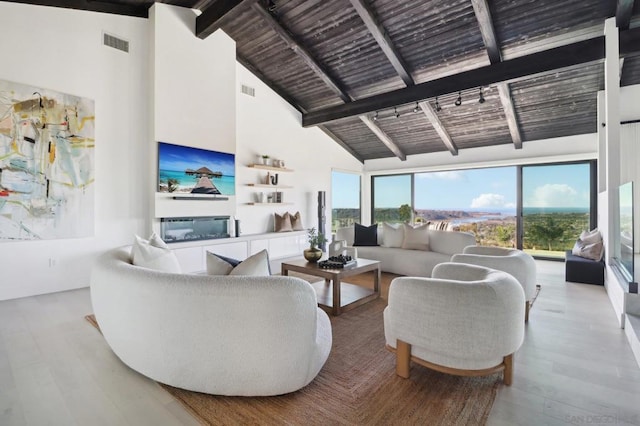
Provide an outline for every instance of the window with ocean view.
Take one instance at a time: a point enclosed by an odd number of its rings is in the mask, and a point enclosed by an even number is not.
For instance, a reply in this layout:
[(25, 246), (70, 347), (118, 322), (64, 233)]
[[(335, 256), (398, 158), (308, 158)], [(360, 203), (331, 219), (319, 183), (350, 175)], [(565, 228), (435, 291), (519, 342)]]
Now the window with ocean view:
[(582, 231), (593, 229), (596, 221), (596, 161), (583, 162), (485, 168), (377, 176), (372, 176), (372, 223), (395, 222), (431, 223), (434, 228), (471, 232), (475, 235), (477, 245), (496, 246), (523, 249), (534, 256), (542, 258), (563, 259), (565, 251), (571, 249)]
[(372, 176), (373, 207), (372, 218), (372, 223), (379, 223), (386, 222), (391, 223), (410, 222), (413, 214), (412, 185), (412, 174), (403, 174), (405, 175)]
[(573, 164), (559, 164), (522, 167), (522, 216), (523, 238), (522, 245), (523, 249), (533, 255), (556, 258), (564, 258), (564, 252), (572, 248), (581, 231), (590, 229), (592, 192), (590, 164), (585, 162)]
[(517, 242), (516, 233), (517, 167), (507, 167), (420, 173), (415, 174), (415, 207), (416, 217), (415, 222), (420, 223), (439, 221), (449, 221), (453, 229), (475, 233), (477, 244), (507, 247), (516, 247)]
[(361, 178), (360, 174), (336, 171), (332, 171), (332, 232), (334, 232), (339, 228), (350, 226), (357, 222), (361, 223)]

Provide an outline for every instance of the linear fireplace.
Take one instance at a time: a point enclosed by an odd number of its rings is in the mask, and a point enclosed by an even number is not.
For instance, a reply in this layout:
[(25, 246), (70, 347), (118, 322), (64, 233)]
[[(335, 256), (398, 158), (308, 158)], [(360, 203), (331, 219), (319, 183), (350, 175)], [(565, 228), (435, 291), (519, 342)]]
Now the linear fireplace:
[(224, 238), (230, 237), (229, 228), (230, 216), (212, 216), (208, 217), (191, 217), (169, 218), (161, 218), (161, 237), (166, 243), (170, 243), (202, 240)]

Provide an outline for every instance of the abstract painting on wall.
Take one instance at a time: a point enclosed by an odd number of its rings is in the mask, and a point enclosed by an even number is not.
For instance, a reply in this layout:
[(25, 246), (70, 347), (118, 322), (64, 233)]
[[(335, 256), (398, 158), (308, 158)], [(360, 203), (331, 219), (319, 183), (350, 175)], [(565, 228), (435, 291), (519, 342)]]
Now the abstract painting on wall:
[(93, 100), (36, 87), (0, 80), (0, 242), (86, 237), (94, 235), (94, 104)]

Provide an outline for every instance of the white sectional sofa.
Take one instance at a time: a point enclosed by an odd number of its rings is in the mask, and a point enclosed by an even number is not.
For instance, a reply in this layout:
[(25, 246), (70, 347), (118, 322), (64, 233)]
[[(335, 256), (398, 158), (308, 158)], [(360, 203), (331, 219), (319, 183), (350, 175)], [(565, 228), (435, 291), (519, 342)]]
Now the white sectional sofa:
[[(421, 250), (405, 249), (400, 247), (368, 246), (355, 246), (358, 257), (380, 261), (382, 271), (401, 275), (423, 277), (431, 277), (432, 270), (437, 264), (450, 261), (452, 255), (463, 252), (465, 246), (476, 245), (475, 236), (470, 233), (454, 231), (445, 231), (428, 229), (428, 242), (429, 250)], [(354, 245), (354, 226), (337, 229), (335, 236), (335, 240), (344, 240), (349, 248)], [(385, 241), (383, 226), (379, 226), (377, 239), (379, 244)]]
[(125, 364), (144, 375), (162, 383), (193, 391), (223, 395), (260, 396), (284, 394), (304, 387), (314, 379), (328, 358), (332, 343), (331, 325), (327, 314), (317, 307), (316, 293), (307, 281), (295, 277), (186, 274), (160, 271), (132, 265), (131, 260), (131, 247), (112, 249), (99, 257), (93, 267), (90, 286), (93, 309), (102, 334), (113, 351)]

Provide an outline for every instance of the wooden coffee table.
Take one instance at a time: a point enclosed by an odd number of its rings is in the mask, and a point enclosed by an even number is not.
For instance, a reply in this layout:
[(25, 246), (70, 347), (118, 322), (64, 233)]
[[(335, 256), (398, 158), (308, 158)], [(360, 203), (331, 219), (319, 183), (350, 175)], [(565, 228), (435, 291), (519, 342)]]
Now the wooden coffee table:
[[(323, 278), (325, 280), (311, 284), (316, 292), (319, 306), (328, 312), (336, 316), (343, 312), (354, 308), (379, 297), (380, 293), (380, 279), (381, 273), (379, 261), (358, 258), (355, 264), (339, 269), (321, 269), (317, 263), (310, 263), (303, 259), (282, 263), (281, 272), (283, 276), (287, 276), (289, 271), (293, 271)], [(374, 286), (373, 290), (356, 285), (342, 282), (343, 278), (363, 273), (374, 270)]]

